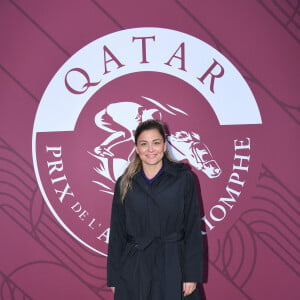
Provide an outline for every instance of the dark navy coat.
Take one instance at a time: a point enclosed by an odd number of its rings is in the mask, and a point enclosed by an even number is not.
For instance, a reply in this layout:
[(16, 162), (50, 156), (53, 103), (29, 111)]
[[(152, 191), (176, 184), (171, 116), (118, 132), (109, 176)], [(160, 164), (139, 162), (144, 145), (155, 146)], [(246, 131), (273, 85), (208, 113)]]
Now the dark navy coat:
[[(115, 300), (183, 300), (182, 282), (201, 282), (203, 270), (203, 251), (201, 231), (200, 227), (199, 200), (196, 189), (194, 177), (186, 165), (181, 163), (174, 163), (164, 159), (163, 172), (149, 185), (140, 172), (134, 175), (132, 181), (132, 186), (122, 203), (120, 199), (120, 178), (116, 184), (112, 207), (110, 234), (107, 265), (108, 286), (115, 286)], [(189, 300), (201, 299), (197, 290), (185, 299)]]

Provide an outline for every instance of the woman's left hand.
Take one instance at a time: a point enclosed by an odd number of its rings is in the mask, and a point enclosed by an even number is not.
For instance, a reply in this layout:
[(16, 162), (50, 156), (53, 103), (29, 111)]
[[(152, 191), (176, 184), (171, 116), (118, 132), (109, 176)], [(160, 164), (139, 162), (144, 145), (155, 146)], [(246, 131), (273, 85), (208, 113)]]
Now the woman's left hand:
[(184, 282), (183, 285), (183, 291), (184, 297), (188, 296), (193, 293), (196, 288), (197, 284), (198, 283), (192, 282)]

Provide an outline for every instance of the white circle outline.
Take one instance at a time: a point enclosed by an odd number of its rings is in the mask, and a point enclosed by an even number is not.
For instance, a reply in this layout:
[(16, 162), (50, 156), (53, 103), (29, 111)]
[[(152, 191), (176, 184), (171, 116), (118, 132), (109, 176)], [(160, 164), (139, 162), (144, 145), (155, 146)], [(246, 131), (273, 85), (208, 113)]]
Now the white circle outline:
[[(212, 47), (199, 39), (187, 34), (174, 30), (155, 27), (143, 27), (118, 31), (99, 38), (85, 46), (66, 61), (53, 77), (46, 89), (41, 100), (36, 114), (33, 128), (32, 145), (32, 150), (33, 164), (39, 188), (46, 203), (51, 212), (63, 228), (74, 238), (88, 248), (102, 255), (107, 256), (107, 254), (101, 252), (88, 244), (76, 235), (63, 221), (58, 215), (49, 200), (43, 186), (38, 169), (36, 151), (36, 136), (38, 132), (73, 131), (78, 117), (81, 111), (93, 94), (109, 82), (121, 76), (135, 72), (150, 71), (159, 72), (169, 74), (183, 80), (198, 90), (210, 104), (215, 112), (220, 124), (220, 125), (261, 124), (261, 116), (255, 99), (249, 87), (244, 79), (237, 69), (220, 53)], [(98, 86), (81, 95), (75, 95), (68, 92), (64, 85), (64, 77), (67, 72), (73, 68), (80, 67), (85, 70), (88, 70), (92, 77), (97, 81), (97, 71), (92, 67), (96, 64), (88, 59), (94, 56), (90, 53), (96, 54), (96, 49), (100, 49), (105, 45), (109, 45), (113, 52), (118, 58), (122, 57), (129, 67), (124, 68), (120, 68), (106, 75)], [(161, 58), (154, 50), (154, 45), (149, 42), (149, 55), (151, 55), (152, 63), (144, 64), (140, 64), (141, 54), (138, 50), (134, 53), (139, 57), (138, 62), (133, 61), (132, 48), (132, 40), (128, 37), (137, 36), (154, 36), (160, 41), (160, 54), (166, 54), (165, 52), (170, 49), (170, 42), (174, 46), (165, 58), (165, 62), (172, 56), (182, 41), (186, 42), (187, 53), (186, 57), (192, 57), (194, 64), (188, 64), (187, 69), (193, 66), (195, 69), (185, 73), (177, 68), (169, 67), (162, 63), (160, 65)], [(197, 70), (195, 53), (201, 48), (202, 60), (205, 55), (207, 55), (206, 67), (209, 67), (213, 58), (222, 62), (222, 66), (225, 65), (225, 70), (230, 70), (232, 78), (228, 78), (232, 81), (232, 88), (228, 88), (228, 82), (224, 84), (225, 88), (220, 88), (219, 92), (213, 95), (209, 95), (207, 90), (203, 89), (197, 80)], [(233, 124), (220, 121), (221, 116), (226, 110), (222, 110), (223, 106), (216, 108), (217, 102), (221, 99), (212, 99), (218, 97), (219, 94), (223, 96), (226, 90), (233, 91), (237, 94), (236, 98), (227, 98), (234, 102), (229, 103), (233, 112), (228, 118), (234, 118), (240, 115), (240, 112), (247, 111), (248, 119), (243, 118)], [(118, 43), (123, 43), (127, 39), (128, 41), (128, 48), (122, 46), (122, 54), (116, 50)], [(69, 107), (72, 106), (72, 118), (66, 120), (66, 116), (65, 112), (70, 112)], [(53, 97), (52, 94), (55, 89), (55, 94), (58, 92), (59, 97)], [(249, 104), (245, 106), (245, 98)], [(228, 101), (224, 105), (228, 106)], [(59, 102), (59, 99), (65, 100)], [(125, 58), (128, 53), (127, 60)], [(60, 107), (59, 111), (56, 107)]]

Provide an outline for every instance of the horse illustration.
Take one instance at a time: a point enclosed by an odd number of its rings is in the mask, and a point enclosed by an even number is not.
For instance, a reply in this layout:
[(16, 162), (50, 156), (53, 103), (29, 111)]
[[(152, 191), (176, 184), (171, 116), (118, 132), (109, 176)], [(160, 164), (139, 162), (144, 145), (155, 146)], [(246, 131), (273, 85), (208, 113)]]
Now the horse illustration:
[(218, 164), (213, 158), (210, 151), (206, 145), (201, 142), (199, 134), (194, 132), (180, 131), (168, 136), (168, 150), (170, 154), (175, 160), (180, 161), (187, 160), (190, 165), (203, 172), (210, 178), (215, 178), (221, 175), (221, 169)]

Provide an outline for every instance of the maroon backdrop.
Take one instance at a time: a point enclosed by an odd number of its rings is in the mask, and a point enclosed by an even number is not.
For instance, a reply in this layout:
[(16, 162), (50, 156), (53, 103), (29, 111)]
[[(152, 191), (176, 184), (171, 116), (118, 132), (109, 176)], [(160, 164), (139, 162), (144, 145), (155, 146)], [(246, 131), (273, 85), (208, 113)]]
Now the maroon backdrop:
[[(234, 139), (246, 141), (251, 136), (251, 164), (245, 186), (236, 204), (224, 219), (212, 231), (213, 223), (207, 223), (205, 236), (207, 259), (202, 295), (206, 299), (276, 299), (299, 299), (300, 252), (299, 235), (299, 207), (300, 197), (298, 172), (300, 147), (299, 135), (300, 115), (299, 95), (300, 63), (299, 41), (300, 37), (300, 2), (296, 0), (284, 1), (257, 0), (237, 1), (198, 0), (168, 1), (121, 1), (81, 0), (74, 1), (0, 0), (1, 75), (0, 147), (0, 299), (112, 299), (112, 293), (106, 286), (106, 256), (102, 247), (92, 243), (87, 245), (82, 242), (85, 237), (74, 236), (74, 230), (81, 231), (77, 214), (72, 231), (62, 225), (55, 214), (56, 210), (43, 198), (34, 167), (35, 158), (32, 154), (33, 129), (38, 107), (51, 80), (68, 59), (92, 41), (121, 30), (144, 27), (159, 27), (184, 33), (203, 41), (219, 52), (236, 68), (252, 91), (262, 119), (262, 124), (219, 127), (209, 105), (202, 98), (200, 108), (195, 104), (185, 102), (185, 110), (196, 126), (221, 167), (222, 175), (213, 182), (201, 174), (197, 174), (201, 185), (205, 215), (209, 217), (209, 210), (223, 195), (217, 192), (223, 190), (232, 171)], [(182, 93), (197, 97), (197, 93), (179, 80), (163, 75), (155, 78), (150, 74), (141, 74), (140, 79), (133, 75), (116, 80), (95, 94), (83, 112), (76, 133), (84, 145), (96, 146), (85, 133), (89, 122), (100, 100), (105, 94), (105, 105), (125, 95), (125, 99), (138, 95), (156, 97), (172, 94), (177, 108), (183, 103), (175, 98)], [(46, 144), (50, 140), (65, 142), (65, 137), (40, 135), (39, 159), (47, 161)], [(109, 218), (110, 194), (106, 193), (107, 202), (92, 213), (106, 222)], [(74, 137), (70, 136), (68, 152), (78, 157), (82, 150)], [(65, 163), (77, 167), (73, 170), (80, 173), (87, 165), (70, 157)], [(156, 88), (141, 84), (153, 80)], [(73, 186), (80, 187), (80, 181), (73, 181)], [(137, 82), (141, 83), (138, 88), (130, 89)], [(90, 217), (90, 228), (95, 225)], [(176, 123), (167, 117), (171, 125)], [(184, 118), (178, 124), (185, 124)]]

